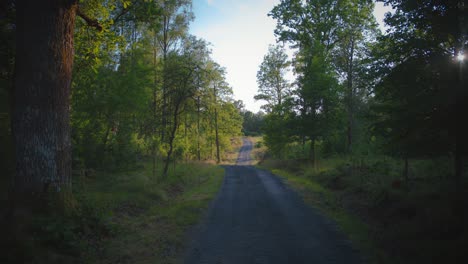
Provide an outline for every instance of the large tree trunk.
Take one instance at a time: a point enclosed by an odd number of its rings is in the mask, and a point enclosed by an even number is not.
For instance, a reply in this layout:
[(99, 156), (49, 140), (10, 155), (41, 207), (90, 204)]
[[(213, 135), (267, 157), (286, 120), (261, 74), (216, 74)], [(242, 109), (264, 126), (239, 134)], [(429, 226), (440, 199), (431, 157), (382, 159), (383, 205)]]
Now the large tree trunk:
[(23, 199), (29, 197), (33, 199), (52, 193), (64, 193), (71, 188), (71, 146), (69, 122), (70, 94), (73, 58), (74, 54), (73, 43), (73, 37), (77, 0), (53, 0), (47, 1), (25, 0), (17, 1), (16, 78), (15, 82), (13, 123), (16, 157), (15, 193)]

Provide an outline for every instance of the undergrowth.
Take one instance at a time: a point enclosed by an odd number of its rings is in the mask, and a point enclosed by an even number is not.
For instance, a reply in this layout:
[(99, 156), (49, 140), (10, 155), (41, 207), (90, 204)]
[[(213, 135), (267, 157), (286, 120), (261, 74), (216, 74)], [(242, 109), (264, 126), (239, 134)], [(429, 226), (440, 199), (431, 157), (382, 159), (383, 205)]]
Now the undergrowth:
[(455, 187), (451, 179), (451, 160), (447, 158), (420, 160), (410, 160), (408, 181), (403, 178), (403, 161), (385, 156), (330, 157), (318, 160), (315, 167), (305, 159), (275, 160), (267, 156), (259, 165), (282, 177), (302, 194), (306, 203), (318, 208), (335, 220), (340, 227), (361, 250), (371, 263), (466, 263), (468, 256), (465, 249), (468, 244), (467, 211), (468, 206), (467, 191), (467, 183), (465, 180), (463, 200), (457, 200), (454, 194)]
[(9, 242), (10, 252), (0, 258), (2, 263), (179, 263), (188, 229), (197, 222), (209, 202), (218, 191), (224, 172), (223, 168), (201, 163), (176, 164), (165, 179), (153, 179), (151, 171), (151, 162), (144, 162), (137, 168), (111, 173), (97, 171), (89, 177), (74, 177), (74, 208), (66, 213), (51, 213), (35, 215), (22, 241)]

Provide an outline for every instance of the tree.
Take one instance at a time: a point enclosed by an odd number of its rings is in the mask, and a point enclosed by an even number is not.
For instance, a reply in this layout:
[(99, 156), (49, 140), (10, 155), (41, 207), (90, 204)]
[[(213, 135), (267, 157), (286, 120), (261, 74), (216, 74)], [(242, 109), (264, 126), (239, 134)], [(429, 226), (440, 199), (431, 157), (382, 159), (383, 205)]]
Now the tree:
[(103, 27), (97, 20), (88, 16), (81, 7), (76, 0), (52, 1), (45, 2), (24, 0), (16, 2), (16, 35), (15, 84), (13, 104), (13, 117), (12, 124), (16, 151), (16, 163), (15, 190), (18, 198), (26, 200), (26, 204), (35, 201), (44, 201), (36, 197), (46, 197), (50, 194), (58, 194), (61, 201), (65, 201), (71, 186), (71, 146), (69, 117), (70, 119), (70, 104), (71, 82), (73, 67), (75, 18), (79, 16), (89, 26), (93, 27), (98, 31), (102, 31)]
[(261, 64), (257, 74), (258, 94), (253, 97), (257, 100), (265, 100), (267, 103), (261, 107), (268, 113), (275, 111), (281, 111), (280, 109), (285, 100), (291, 95), (290, 85), (286, 77), (290, 63), (284, 49), (279, 46), (273, 46), (271, 45)]
[(14, 85), (14, 79), (15, 37), (15, 6), (13, 0), (2, 1), (0, 5), (0, 145), (2, 146), (0, 150), (0, 170), (4, 172), (2, 177), (5, 182), (9, 182), (13, 179), (14, 163), (14, 158), (12, 133), (10, 128), (11, 122), (13, 89)]
[(250, 111), (243, 111), (241, 113), (243, 117), (243, 131), (244, 135), (249, 136), (256, 136), (261, 134), (261, 130), (264, 121), (265, 115), (263, 112), (254, 113)]
[(334, 66), (337, 72), (346, 80), (345, 83), (344, 103), (347, 114), (347, 149), (348, 153), (352, 153), (353, 149), (353, 144), (357, 137), (355, 132), (356, 128), (356, 115), (360, 105), (368, 92), (369, 85), (366, 79), (367, 74), (366, 69), (369, 65), (368, 59), (370, 46), (369, 44), (375, 41), (377, 34), (377, 24), (373, 16), (374, 5), (372, 1), (368, 0), (350, 0), (342, 2), (342, 27), (339, 32), (339, 41), (336, 47), (333, 51), (334, 61)]
[(161, 134), (161, 141), (165, 142), (165, 136), (168, 116), (167, 109), (167, 97), (169, 92), (166, 86), (166, 77), (168, 73), (165, 64), (169, 53), (187, 33), (189, 24), (193, 19), (193, 14), (191, 11), (191, 0), (160, 0), (159, 3), (162, 10), (160, 24), (158, 28), (159, 30), (156, 37), (162, 51), (163, 76), (162, 77), (162, 108), (161, 121), (162, 125)]
[[(392, 5), (396, 12), (387, 15), (386, 22), (390, 27), (386, 35), (381, 38), (377, 57), (381, 58), (379, 64), (383, 78), (376, 95), (379, 104), (387, 107), (381, 107), (379, 113), (382, 118), (403, 124), (404, 130), (396, 129), (390, 130), (390, 138), (400, 138), (407, 144), (398, 144), (400, 152), (406, 155), (444, 155), (454, 153), (454, 167), (455, 175), (454, 180), (460, 187), (463, 170), (462, 156), (467, 154), (466, 130), (460, 125), (463, 121), (459, 118), (468, 112), (466, 106), (468, 95), (463, 86), (463, 78), (467, 70), (462, 63), (458, 63), (454, 57), (465, 48), (468, 25), (466, 21), (468, 11), (461, 1), (384, 1), (384, 2)], [(422, 99), (424, 104), (418, 103)]]
[(295, 131), (305, 144), (306, 136), (311, 141), (310, 158), (315, 162), (315, 141), (330, 133), (335, 126), (335, 115), (339, 112), (338, 103), (339, 88), (336, 74), (332, 66), (332, 50), (339, 44), (342, 18), (342, 8), (343, 1), (331, 1), (317, 0), (311, 1), (283, 0), (268, 14), (278, 21), (275, 33), (281, 41), (288, 41), (297, 51), (293, 62), (294, 70), (297, 76), (295, 98), (296, 111), (300, 116), (298, 122), (294, 122), (297, 126)]
[(13, 124), (16, 158), (16, 166), (15, 187), (18, 197), (32, 201), (46, 194), (53, 193), (66, 194), (71, 186), (71, 145), (69, 123), (70, 92), (73, 63), (73, 35), (75, 23), (75, 18), (78, 6), (76, 1), (17, 1), (16, 46), (14, 103)]
[(225, 80), (225, 70), (219, 64), (215, 63), (209, 63), (207, 69), (208, 71), (209, 85), (212, 86), (212, 105), (214, 116), (215, 143), (216, 147), (216, 159), (217, 163), (221, 162), (220, 150), (219, 127), (219, 122), (218, 124), (219, 118), (219, 105), (220, 107), (219, 101), (224, 97), (232, 93), (231, 89), (228, 85)]
[(189, 100), (194, 98), (197, 92), (198, 87), (197, 76), (197, 70), (204, 66), (209, 53), (206, 44), (203, 40), (199, 40), (194, 37), (187, 37), (185, 41), (180, 54), (175, 51), (171, 53), (166, 59), (166, 69), (170, 69), (167, 74), (166, 84), (169, 92), (168, 97), (168, 109), (171, 115), (172, 121), (169, 125), (170, 128), (168, 142), (168, 148), (163, 172), (163, 176), (167, 176), (170, 160), (173, 153), (177, 130), (181, 121), (180, 119), (183, 112), (187, 110)]

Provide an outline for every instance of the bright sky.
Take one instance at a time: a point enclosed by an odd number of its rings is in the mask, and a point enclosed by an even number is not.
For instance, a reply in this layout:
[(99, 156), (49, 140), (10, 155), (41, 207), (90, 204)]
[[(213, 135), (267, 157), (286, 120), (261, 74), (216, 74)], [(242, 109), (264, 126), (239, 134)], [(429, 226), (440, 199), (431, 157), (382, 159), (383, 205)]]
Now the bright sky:
[[(213, 59), (227, 69), (227, 81), (233, 88), (235, 98), (243, 101), (247, 109), (254, 112), (258, 111), (263, 102), (252, 99), (257, 91), (256, 74), (269, 45), (275, 43), (274, 29), (277, 23), (267, 15), (280, 0), (193, 0), (193, 10), (196, 17), (191, 26), (191, 33), (206, 40), (212, 44)], [(384, 13), (390, 9), (377, 2), (374, 14), (381, 25)]]

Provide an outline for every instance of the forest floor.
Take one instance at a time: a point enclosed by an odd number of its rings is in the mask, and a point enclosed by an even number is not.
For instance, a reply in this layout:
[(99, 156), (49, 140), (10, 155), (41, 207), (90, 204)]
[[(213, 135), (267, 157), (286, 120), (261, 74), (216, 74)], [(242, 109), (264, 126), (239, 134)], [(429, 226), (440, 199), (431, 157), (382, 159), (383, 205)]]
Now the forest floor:
[(360, 263), (359, 253), (354, 249), (344, 235), (338, 232), (335, 224), (316, 210), (306, 206), (296, 192), (286, 186), (280, 178), (268, 172), (251, 166), (251, 152), (253, 145), (250, 140), (244, 138), (244, 143), (235, 166), (225, 166), (226, 173), (224, 181), (220, 191), (211, 205), (204, 222), (194, 232), (193, 240), (187, 254), (185, 263), (201, 264), (206, 263), (240, 263), (278, 264), (291, 263), (315, 263), (319, 264), (332, 263)]
[(224, 168), (205, 163), (180, 163), (171, 168), (166, 179), (153, 179), (151, 171), (151, 162), (141, 162), (137, 166), (112, 172), (106, 171), (94, 171), (85, 176), (74, 175), (74, 209), (66, 214), (48, 214), (34, 215), (26, 233), (21, 237), (5, 240), (3, 235), (0, 239), (2, 251), (0, 263), (133, 263), (180, 263), (186, 244), (188, 232), (200, 219), (210, 202), (218, 191), (224, 176)]
[(266, 149), (263, 145), (261, 138), (254, 138), (256, 148), (253, 157), (258, 159), (258, 167), (268, 170), (284, 179), (287, 184), (299, 192), (306, 204), (321, 211), (325, 215), (337, 222), (339, 227), (360, 250), (368, 263), (389, 264), (400, 263), (404, 264), (429, 263), (468, 263), (468, 253), (466, 249), (468, 245), (468, 197), (468, 183), (464, 187), (464, 198), (459, 205), (454, 207), (454, 188), (449, 179), (444, 176), (449, 170), (450, 162), (445, 160), (431, 161), (412, 161), (411, 180), (406, 184), (401, 178), (401, 165), (390, 158), (382, 157), (358, 161), (358, 166), (346, 158), (333, 158), (320, 160), (316, 168), (311, 164), (303, 160), (276, 160), (265, 155)]
[(87, 249), (81, 259), (87, 259), (86, 263), (180, 263), (180, 257), (184, 251), (187, 232), (197, 223), (211, 200), (218, 191), (224, 175), (224, 169), (218, 166), (198, 163), (178, 164), (175, 171), (171, 172), (166, 183), (157, 183), (148, 176), (149, 170), (145, 169), (131, 172), (96, 176), (97, 181), (91, 181), (81, 186), (86, 190), (84, 199), (95, 208), (103, 208), (98, 210), (100, 221), (104, 221), (105, 232), (90, 234), (89, 241), (86, 241)]

